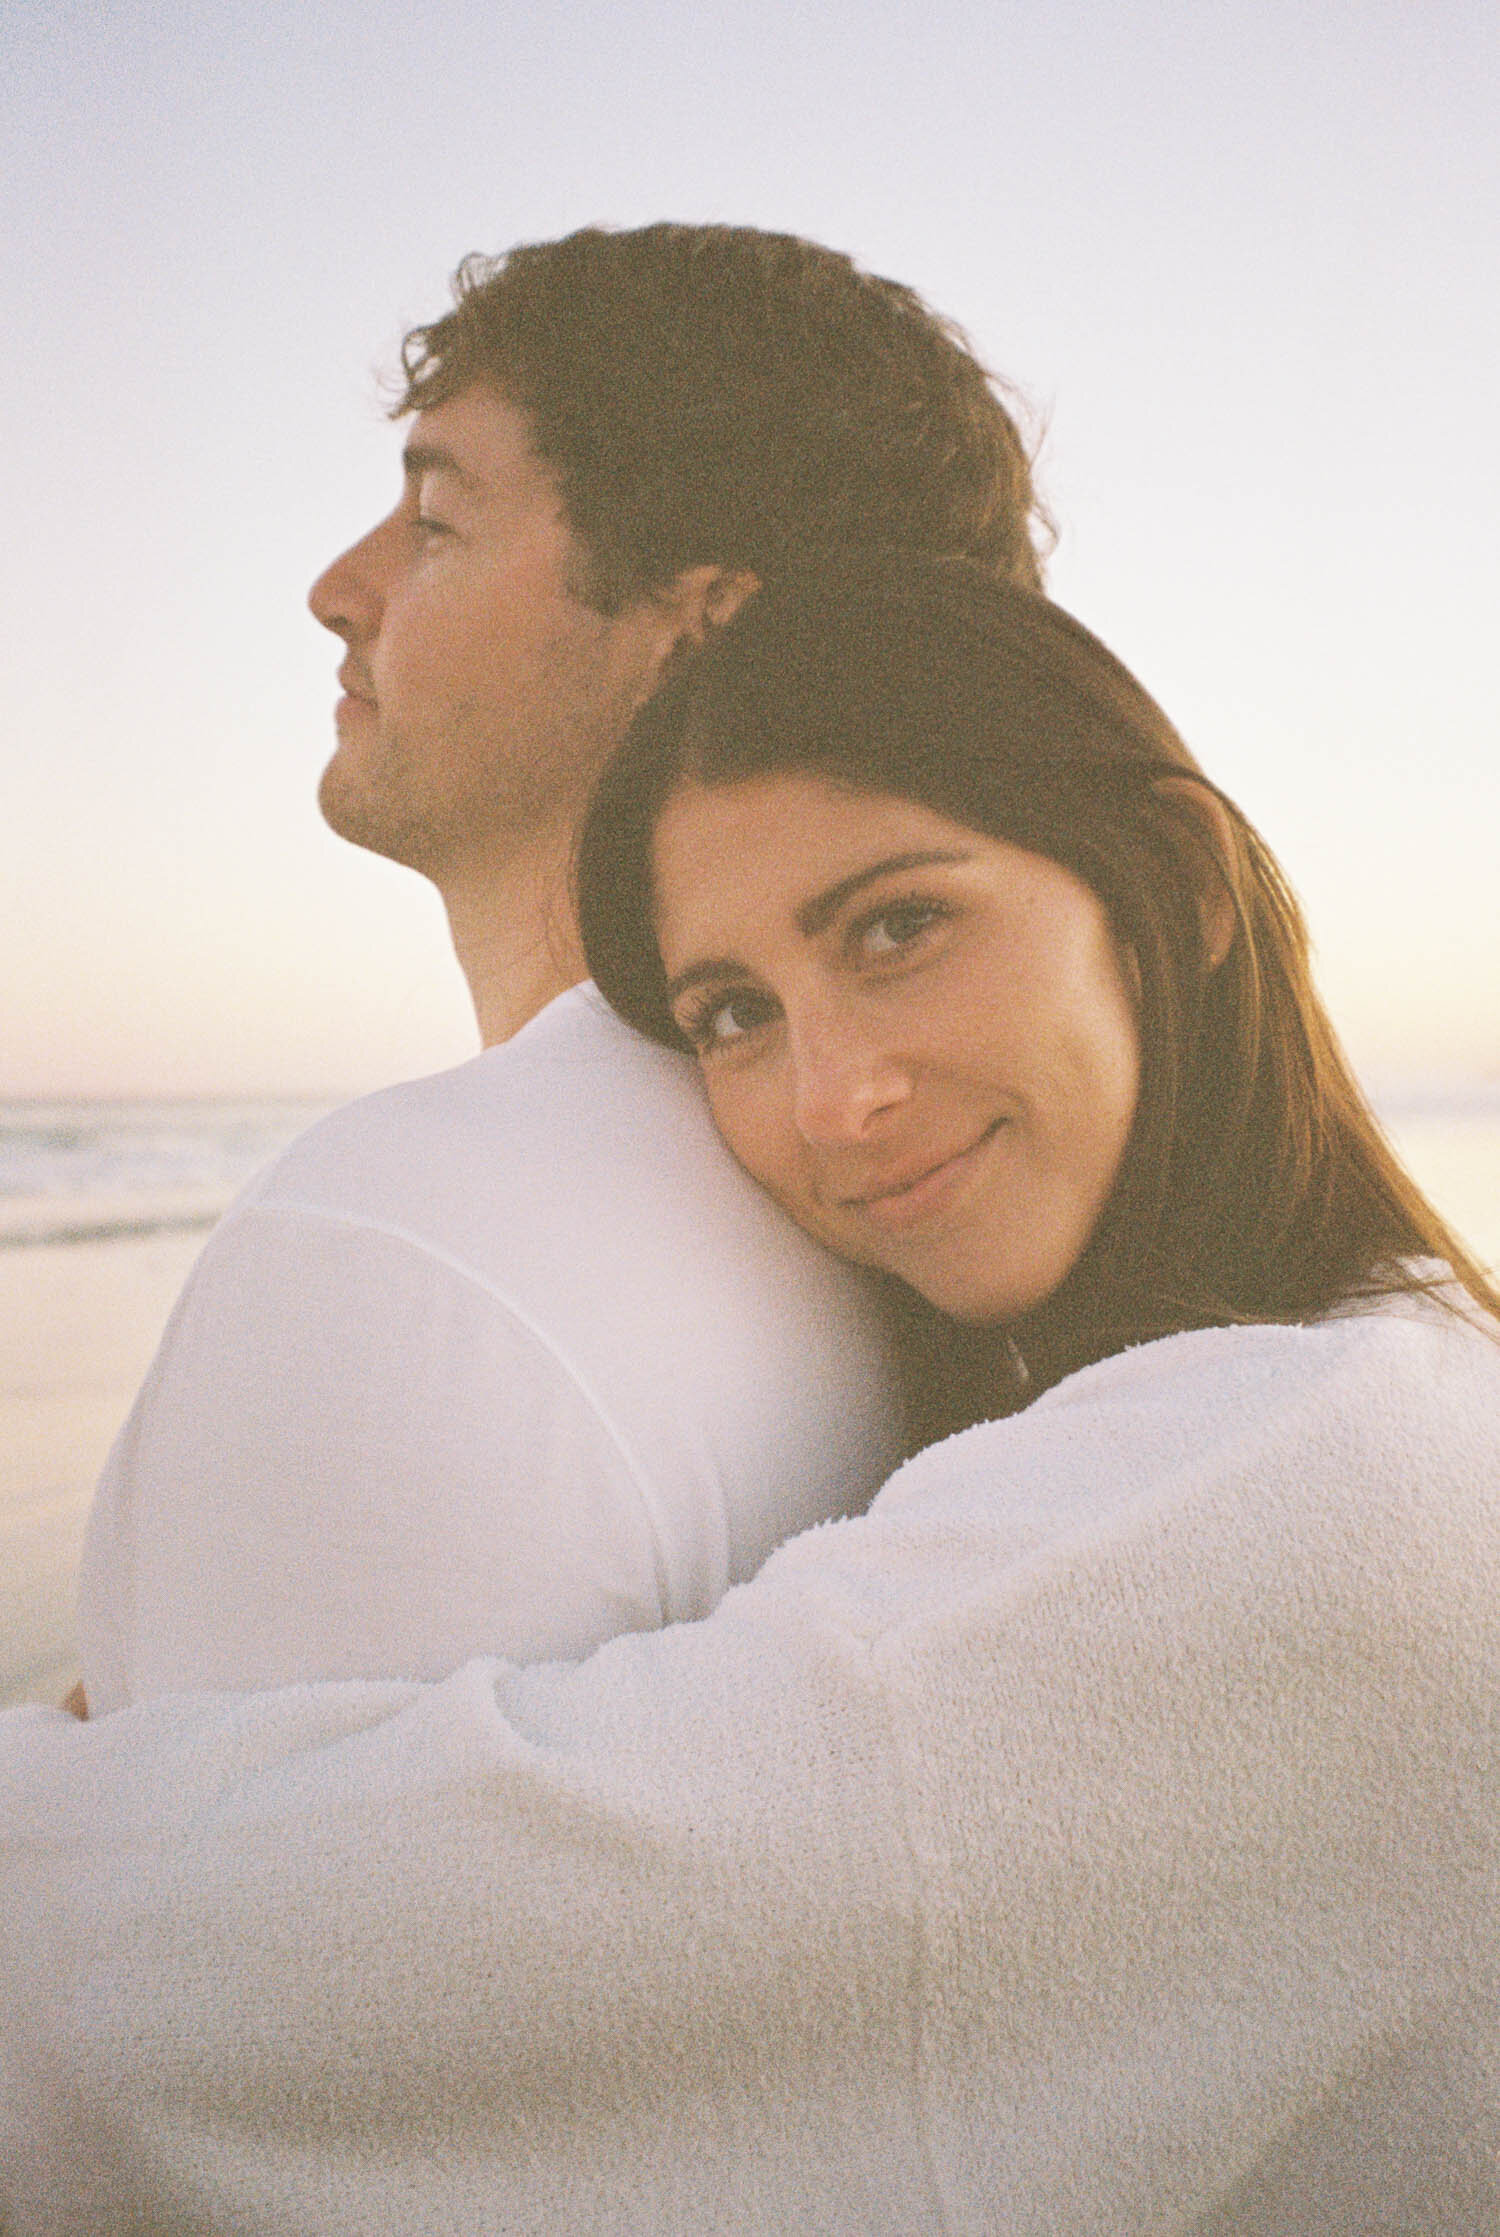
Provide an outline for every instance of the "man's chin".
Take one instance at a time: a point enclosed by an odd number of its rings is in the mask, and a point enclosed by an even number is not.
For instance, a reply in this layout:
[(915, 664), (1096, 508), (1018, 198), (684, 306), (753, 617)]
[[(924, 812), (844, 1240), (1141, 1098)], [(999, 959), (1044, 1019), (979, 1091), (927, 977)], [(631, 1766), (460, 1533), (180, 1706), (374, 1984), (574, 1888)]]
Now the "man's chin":
[(333, 833), (350, 844), (415, 869), (423, 870), (425, 850), (407, 820), (384, 809), (346, 747), (341, 744), (325, 767), (318, 785), (317, 802), (324, 822)]
[(345, 750), (341, 743), (323, 770), (317, 789), (317, 803), (324, 822), (339, 836), (363, 844), (360, 832), (365, 819), (360, 812), (359, 787), (351, 779)]

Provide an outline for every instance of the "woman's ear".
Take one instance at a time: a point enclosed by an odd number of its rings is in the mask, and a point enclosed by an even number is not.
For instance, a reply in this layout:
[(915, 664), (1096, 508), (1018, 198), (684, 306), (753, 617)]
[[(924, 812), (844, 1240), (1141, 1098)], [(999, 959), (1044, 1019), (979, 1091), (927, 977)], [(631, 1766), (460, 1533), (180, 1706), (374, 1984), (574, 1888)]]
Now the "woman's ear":
[(1206, 962), (1210, 972), (1217, 970), (1231, 949), (1238, 926), (1235, 826), (1223, 801), (1208, 786), (1185, 772), (1182, 776), (1165, 776), (1155, 779), (1155, 791), (1170, 801), (1173, 811), (1190, 829), (1190, 843), (1184, 859), (1194, 880)]

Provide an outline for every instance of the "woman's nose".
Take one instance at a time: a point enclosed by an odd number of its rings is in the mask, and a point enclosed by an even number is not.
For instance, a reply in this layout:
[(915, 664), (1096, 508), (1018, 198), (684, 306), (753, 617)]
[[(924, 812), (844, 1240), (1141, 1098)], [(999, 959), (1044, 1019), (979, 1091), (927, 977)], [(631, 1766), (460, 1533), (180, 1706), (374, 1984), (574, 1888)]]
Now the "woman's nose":
[(797, 1129), (808, 1142), (830, 1146), (862, 1140), (886, 1114), (906, 1103), (911, 1093), (911, 1074), (903, 1061), (879, 1042), (845, 1027), (825, 1023), (793, 1035), (794, 1113)]

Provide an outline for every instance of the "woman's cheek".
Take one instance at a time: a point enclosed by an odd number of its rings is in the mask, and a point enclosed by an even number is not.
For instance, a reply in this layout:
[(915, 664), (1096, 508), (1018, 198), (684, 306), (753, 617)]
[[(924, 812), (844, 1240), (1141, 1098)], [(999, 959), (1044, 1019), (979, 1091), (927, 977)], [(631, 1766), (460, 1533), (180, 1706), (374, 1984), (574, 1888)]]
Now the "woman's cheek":
[(751, 1177), (797, 1217), (804, 1217), (806, 1209), (799, 1191), (800, 1158), (790, 1104), (778, 1091), (773, 1069), (745, 1061), (738, 1065), (731, 1059), (709, 1074), (709, 1103), (714, 1122), (733, 1155)]
[(745, 1081), (736, 1078), (731, 1063), (720, 1057), (705, 1064), (705, 1080), (710, 1110), (716, 1128), (735, 1157), (758, 1180), (767, 1181), (757, 1143), (762, 1130), (754, 1123), (754, 1098), (746, 1093)]

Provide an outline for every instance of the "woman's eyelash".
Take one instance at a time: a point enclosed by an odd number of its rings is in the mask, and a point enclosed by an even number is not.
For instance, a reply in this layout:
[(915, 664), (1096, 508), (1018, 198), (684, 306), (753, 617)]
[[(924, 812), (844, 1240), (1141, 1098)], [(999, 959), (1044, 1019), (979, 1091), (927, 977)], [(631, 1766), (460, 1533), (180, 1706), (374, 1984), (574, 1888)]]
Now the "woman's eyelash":
[(722, 1005), (722, 1000), (712, 997), (692, 1005), (678, 1015), (676, 1022), (683, 1037), (696, 1049), (705, 1044), (711, 1022)]
[[(715, 1021), (737, 1006), (743, 1006), (755, 1011), (758, 999), (749, 989), (708, 992), (678, 1018), (678, 1028), (694, 1049), (702, 1052), (724, 1044), (726, 1040), (713, 1032)], [(749, 1024), (740, 1026), (741, 1035), (764, 1019), (752, 1016)], [(763, 999), (758, 1004), (762, 1012), (768, 1011), (768, 1004)]]
[(852, 945), (863, 947), (868, 943), (871, 934), (883, 929), (892, 936), (892, 946), (897, 949), (912, 944), (937, 923), (948, 920), (953, 913), (948, 905), (934, 898), (923, 896), (910, 896), (894, 901), (889, 901), (865, 912), (850, 925), (848, 937)]

